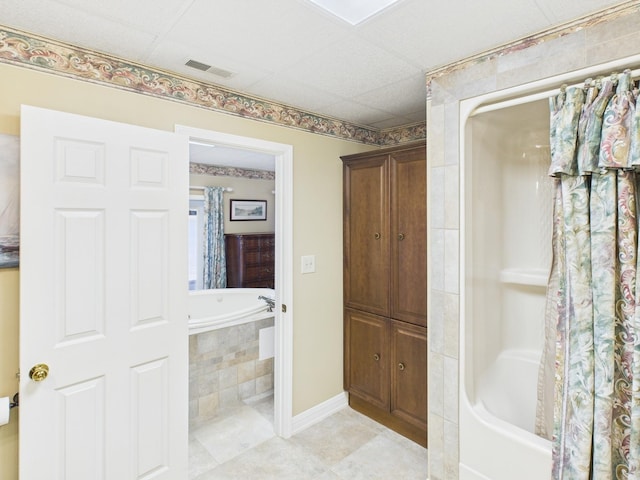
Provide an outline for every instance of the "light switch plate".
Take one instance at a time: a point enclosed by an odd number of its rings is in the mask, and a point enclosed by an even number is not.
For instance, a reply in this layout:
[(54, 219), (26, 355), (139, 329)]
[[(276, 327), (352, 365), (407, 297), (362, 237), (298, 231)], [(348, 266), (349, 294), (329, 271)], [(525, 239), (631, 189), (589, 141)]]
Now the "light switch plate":
[(315, 271), (315, 255), (308, 255), (304, 256), (301, 256), (301, 273), (303, 274), (310, 273), (314, 273)]

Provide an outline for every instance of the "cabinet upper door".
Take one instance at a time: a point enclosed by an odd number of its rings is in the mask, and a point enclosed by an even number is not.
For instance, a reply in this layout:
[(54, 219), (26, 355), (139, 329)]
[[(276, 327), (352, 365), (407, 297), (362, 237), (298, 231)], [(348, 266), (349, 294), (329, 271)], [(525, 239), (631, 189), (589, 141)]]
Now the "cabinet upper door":
[(344, 282), (345, 306), (359, 309), (385, 316), (389, 316), (389, 208), (387, 155), (380, 155), (365, 160), (345, 161), (344, 166)]
[(427, 231), (426, 222), (426, 155), (425, 146), (391, 154), (391, 229), (390, 233), (391, 249), (391, 317), (426, 327), (427, 303), (426, 295), (427, 265), (426, 240)]

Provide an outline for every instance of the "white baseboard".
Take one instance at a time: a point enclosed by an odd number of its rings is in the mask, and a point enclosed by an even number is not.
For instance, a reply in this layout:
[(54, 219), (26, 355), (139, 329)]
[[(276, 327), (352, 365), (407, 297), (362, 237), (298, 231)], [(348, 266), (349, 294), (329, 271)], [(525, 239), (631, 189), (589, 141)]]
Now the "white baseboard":
[(348, 395), (345, 391), (303, 412), (293, 417), (292, 422), (292, 436), (319, 422), (333, 414), (348, 406)]

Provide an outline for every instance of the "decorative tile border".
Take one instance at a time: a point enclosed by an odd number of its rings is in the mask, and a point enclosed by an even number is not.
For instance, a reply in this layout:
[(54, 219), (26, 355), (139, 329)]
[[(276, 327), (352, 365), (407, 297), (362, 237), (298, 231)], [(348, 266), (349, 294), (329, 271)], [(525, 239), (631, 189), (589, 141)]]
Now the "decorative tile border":
[(431, 98), (431, 83), (434, 79), (483, 62), (534, 46), (549, 40), (567, 35), (588, 27), (623, 16), (640, 9), (640, 1), (630, 1), (575, 20), (504, 45), (438, 68), (426, 73), (427, 93), (427, 98)]
[(322, 116), (277, 103), (255, 98), (214, 85), (123, 60), (115, 57), (0, 26), (0, 63), (11, 64), (64, 76), (209, 109), (215, 111), (343, 139), (368, 144), (384, 146), (426, 139), (426, 124), (383, 130), (377, 130)]
[(262, 170), (245, 169), (212, 165), (196, 163), (190, 163), (190, 174), (217, 176), (237, 177), (250, 179), (271, 180), (275, 180), (275, 172)]

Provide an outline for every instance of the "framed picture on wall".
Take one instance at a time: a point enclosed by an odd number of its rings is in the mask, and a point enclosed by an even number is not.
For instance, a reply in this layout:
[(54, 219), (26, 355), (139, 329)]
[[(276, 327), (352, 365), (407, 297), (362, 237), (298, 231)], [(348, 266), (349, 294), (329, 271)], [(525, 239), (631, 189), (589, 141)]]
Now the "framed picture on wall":
[(267, 200), (248, 200), (230, 199), (230, 221), (255, 221), (266, 220), (267, 216)]

